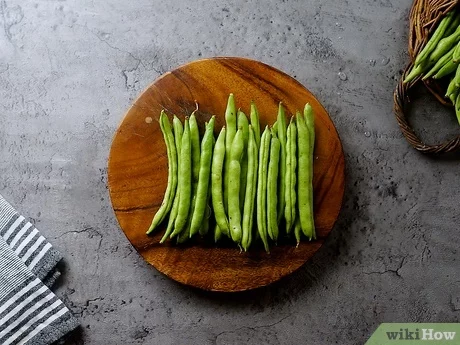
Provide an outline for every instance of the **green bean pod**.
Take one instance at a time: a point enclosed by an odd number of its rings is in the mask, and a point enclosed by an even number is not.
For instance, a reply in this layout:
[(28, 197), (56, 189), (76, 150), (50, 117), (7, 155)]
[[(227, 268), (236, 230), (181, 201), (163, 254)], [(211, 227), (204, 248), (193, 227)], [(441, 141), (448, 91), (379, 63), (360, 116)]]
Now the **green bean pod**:
[(258, 155), (258, 150), (252, 125), (249, 125), (249, 137), (247, 150), (248, 160), (247, 180), (243, 211), (242, 230), (243, 234), (242, 241), (242, 246), (245, 251), (249, 250), (252, 240), (252, 233), (254, 217), (255, 198), (256, 194), (257, 184)]
[(202, 225), (199, 230), (199, 234), (204, 237), (209, 232), (211, 216), (212, 213), (211, 208), (211, 183), (209, 183), (208, 186), (208, 192), (204, 217), (203, 220), (203, 225)]
[(189, 120), (186, 116), (184, 124), (184, 130), (181, 142), (180, 165), (179, 178), (178, 180), (180, 192), (179, 197), (178, 213), (175, 222), (174, 230), (171, 236), (171, 238), (181, 233), (187, 223), (190, 209), (192, 193), (192, 171), (191, 163), (192, 165), (191, 154), (191, 144)]
[(415, 61), (416, 66), (421, 64), (436, 48), (440, 40), (444, 37), (446, 30), (448, 30), (453, 19), (453, 13), (450, 12), (443, 18), (437, 28), (433, 34), (430, 39), (422, 50), (418, 55)]
[[(458, 42), (456, 47), (454, 51), (453, 57), (453, 61), (456, 63), (460, 63), (460, 42)], [(459, 17), (460, 19), (460, 16)]]
[(449, 83), (448, 91), (446, 92), (449, 94), (456, 90), (454, 89), (459, 89), (460, 87), (460, 65), (458, 65), (457, 68), (455, 75), (453, 79), (453, 83), (452, 87)]
[(425, 70), (426, 70), (426, 66), (424, 65), (415, 65), (411, 70), (406, 76), (403, 82), (405, 84), (411, 82), (421, 75), (422, 75)]
[[(280, 160), (280, 153), (281, 149), (280, 140), (274, 135), (272, 135), (270, 146), (270, 150), (267, 183), (267, 229), (269, 237), (276, 243), (278, 238), (279, 233), (277, 213), (278, 208), (277, 207), (278, 203), (281, 198), (278, 198), (278, 180)], [(279, 127), (279, 133), (281, 128)], [(284, 195), (284, 193), (279, 195)]]
[(213, 132), (214, 130), (215, 118), (214, 115), (206, 126), (206, 128), (201, 145), (201, 155), (197, 187), (195, 206), (192, 216), (190, 232), (190, 236), (192, 236), (199, 232), (201, 226), (202, 226), (207, 206), (208, 193), (210, 181), (214, 136)]
[(229, 179), (228, 204), (228, 214), (231, 238), (235, 243), (240, 244), (242, 237), (241, 212), (240, 201), (241, 161), (244, 149), (244, 143), (243, 132), (240, 126), (235, 136), (232, 145), (230, 156)]
[[(160, 243), (164, 243), (167, 239), (172, 233), (174, 229), (174, 226), (178, 211), (179, 199), (180, 192), (179, 183), (177, 186), (176, 192), (170, 214), (166, 230), (163, 236), (160, 241)], [(177, 154), (178, 157), (180, 157), (181, 139), (182, 141), (183, 127), (181, 122), (174, 114), (173, 120), (173, 124), (174, 138)], [(178, 172), (180, 168), (180, 159), (178, 159)]]
[(168, 178), (166, 191), (161, 205), (156, 213), (146, 234), (151, 234), (155, 229), (164, 219), (171, 208), (173, 203), (178, 181), (177, 160), (177, 153), (173, 134), (169, 120), (164, 111), (162, 111), (160, 115), (160, 127), (163, 135), (167, 150), (168, 162)]
[(225, 115), (226, 127), (225, 150), (226, 150), (225, 155), (224, 171), (223, 175), (224, 181), (224, 205), (226, 212), (228, 209), (228, 194), (229, 182), (228, 184), (229, 174), (228, 172), (229, 168), (230, 160), (229, 160), (231, 148), (232, 143), (237, 130), (237, 113), (236, 106), (233, 94), (230, 94), (228, 100)]
[(451, 74), (457, 70), (458, 64), (453, 61), (454, 60), (449, 60), (433, 77), (433, 79), (440, 79)]
[(225, 210), (223, 196), (223, 184), (222, 177), (224, 162), (226, 151), (225, 143), (226, 133), (225, 125), (221, 130), (216, 142), (213, 155), (211, 173), (212, 202), (215, 219), (220, 231), (227, 236), (230, 236), (229, 222)]
[(296, 113), (296, 122), (298, 133), (298, 187), (297, 185), (298, 191), (297, 193), (298, 197), (298, 209), (301, 227), (304, 235), (311, 239), (313, 238), (314, 229), (313, 228), (310, 201), (311, 203), (309, 191), (311, 187), (311, 179), (312, 181), (310, 162), (311, 164), (310, 156), (312, 156), (310, 142), (310, 134), (303, 115), (299, 112)]
[(222, 237), (222, 232), (218, 224), (215, 224), (214, 231), (214, 241), (217, 243)]
[(264, 245), (266, 252), (269, 253), (267, 219), (267, 188), (268, 166), (270, 148), (271, 134), (270, 130), (267, 125), (261, 137), (261, 145), (259, 151), (258, 181), (257, 184), (257, 226), (259, 235)]
[(455, 104), (456, 102), (456, 97), (460, 88), (460, 82), (458, 85), (457, 82), (457, 78), (460, 78), (460, 67), (458, 67), (455, 75), (451, 80), (448, 86), (447, 91), (445, 96), (449, 98), (452, 102), (452, 104)]
[(316, 235), (314, 221), (314, 191), (313, 187), (314, 165), (314, 158), (315, 136), (315, 126), (314, 113), (311, 105), (307, 103), (304, 109), (304, 116), (306, 125), (308, 128), (310, 139), (309, 138), (310, 148), (309, 162), (310, 172), (309, 191), (310, 205), (310, 209), (311, 221), (313, 233), (312, 235), (313, 239), (316, 239)]
[(460, 16), (458, 15), (458, 11), (457, 13), (453, 13), (453, 18), (450, 23), (448, 27), (445, 32), (444, 36), (447, 37), (449, 36), (457, 30), (460, 24)]
[[(456, 46), (460, 39), (460, 27), (458, 27), (451, 35), (440, 40), (436, 47), (436, 48), (430, 55), (429, 59), (429, 63), (430, 65), (437, 62), (440, 59), (451, 50), (455, 50)], [(452, 55), (453, 57), (453, 53), (452, 51)]]
[(241, 170), (240, 191), (240, 195), (239, 193), (241, 212), (243, 207), (245, 195), (247, 179), (248, 163), (248, 155), (247, 151), (249, 136), (249, 124), (248, 119), (243, 111), (238, 111), (237, 125), (242, 130), (244, 146), (243, 150), (243, 154), (241, 160)]
[(190, 115), (189, 122), (190, 130), (191, 150), (192, 158), (191, 156), (192, 162), (192, 183), (196, 185), (198, 183), (200, 170), (200, 162), (201, 158), (200, 145), (200, 137), (198, 124), (195, 115), (195, 111)]
[(258, 149), (260, 146), (261, 136), (260, 123), (259, 114), (258, 110), (254, 101), (251, 101), (250, 112), (250, 122), (253, 129), (256, 142)]
[(456, 116), (459, 124), (460, 126), (460, 93), (457, 97), (455, 104), (455, 106)]
[(440, 58), (434, 66), (422, 79), (425, 80), (434, 75), (445, 65), (452, 59), (455, 48), (453, 48), (446, 54)]
[(287, 130), (287, 145), (286, 147), (287, 153), (285, 190), (285, 194), (286, 204), (285, 208), (286, 230), (289, 235), (296, 217), (296, 203), (297, 199), (296, 192), (296, 186), (297, 150), (297, 129), (292, 117)]
[(294, 233), (296, 240), (297, 244), (297, 248), (299, 246), (301, 239), (301, 235), (302, 231), (300, 222), (300, 218), (298, 217), (296, 217), (294, 224)]
[(284, 106), (280, 101), (279, 106), (277, 119), (278, 127), (278, 137), (280, 145), (279, 173), (278, 182), (278, 189), (280, 197), (278, 198), (277, 211), (277, 221), (279, 225), (284, 213), (286, 203), (285, 196), (286, 163), (287, 129), (287, 123)]

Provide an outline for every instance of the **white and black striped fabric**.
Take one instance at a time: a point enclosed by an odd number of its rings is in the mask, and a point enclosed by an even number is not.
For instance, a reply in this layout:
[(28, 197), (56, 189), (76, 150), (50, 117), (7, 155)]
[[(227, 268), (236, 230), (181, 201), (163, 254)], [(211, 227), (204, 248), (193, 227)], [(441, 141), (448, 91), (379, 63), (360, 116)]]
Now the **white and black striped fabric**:
[(55, 270), (56, 265), (62, 258), (59, 252), (53, 248), (51, 244), (45, 239), (33, 225), (22, 216), (0, 195), (0, 235), (17, 255), (25, 264), (39, 279), (47, 281), (47, 276), (49, 280), (48, 283), (53, 284), (59, 274)]
[[(53, 343), (78, 326), (78, 322), (69, 310), (63, 303), (49, 288), (60, 274), (54, 267), (62, 257), (34, 227), (20, 215), (0, 196), (0, 344), (5, 345), (13, 344), (42, 345)], [(48, 286), (43, 283), (47, 282)]]

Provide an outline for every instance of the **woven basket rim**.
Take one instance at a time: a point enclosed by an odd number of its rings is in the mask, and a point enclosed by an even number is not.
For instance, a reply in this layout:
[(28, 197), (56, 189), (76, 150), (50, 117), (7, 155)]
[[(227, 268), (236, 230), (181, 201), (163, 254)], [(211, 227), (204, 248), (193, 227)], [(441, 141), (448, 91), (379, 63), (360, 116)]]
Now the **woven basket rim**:
[[(409, 143), (416, 149), (421, 152), (426, 153), (439, 154), (453, 152), (460, 152), (460, 134), (455, 138), (451, 139), (439, 144), (432, 145), (428, 145), (421, 140), (408, 122), (406, 114), (408, 110), (408, 104), (410, 103), (409, 90), (415, 85), (421, 81), (419, 77), (412, 82), (404, 85), (403, 81), (408, 72), (412, 67), (416, 57), (428, 40), (430, 34), (437, 26), (442, 17), (460, 3), (460, 0), (414, 0), (410, 14), (410, 20), (409, 41), (408, 50), (411, 61), (405, 70), (394, 92), (394, 110), (397, 121), (403, 134)], [(423, 81), (424, 86), (436, 97), (437, 101), (444, 105), (451, 105), (445, 98), (442, 90), (439, 84), (431, 80)]]

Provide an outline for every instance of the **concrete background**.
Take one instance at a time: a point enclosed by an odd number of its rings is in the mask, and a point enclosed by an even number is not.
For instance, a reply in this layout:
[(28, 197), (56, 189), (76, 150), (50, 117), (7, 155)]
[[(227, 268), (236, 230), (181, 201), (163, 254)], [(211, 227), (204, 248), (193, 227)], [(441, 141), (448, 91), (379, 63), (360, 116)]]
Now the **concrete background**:
[[(460, 241), (459, 216), (459, 158), (434, 159), (419, 154), (404, 141), (392, 112), (392, 92), (406, 62), (407, 20), (411, 2), (396, 0), (293, 0), (271, 1), (140, 0), (136, 1), (52, 0), (2, 0), (0, 10), (0, 192), (23, 213), (33, 218), (38, 228), (65, 254), (64, 274), (56, 291), (81, 320), (82, 327), (65, 344), (279, 344), (362, 344), (381, 322), (459, 322), (460, 302), (458, 249)], [(318, 254), (298, 272), (278, 283), (255, 292), (227, 296), (190, 290), (166, 278), (145, 263), (133, 249), (119, 229), (108, 198), (106, 164), (112, 136), (132, 100), (159, 75), (190, 60), (218, 55), (245, 56), (266, 62), (294, 76), (318, 97), (329, 111), (342, 139), (347, 162), (347, 183), (344, 207), (334, 231)], [(430, 97), (422, 94), (417, 100), (416, 126), (427, 141), (441, 140), (459, 132), (453, 113), (437, 106)]]

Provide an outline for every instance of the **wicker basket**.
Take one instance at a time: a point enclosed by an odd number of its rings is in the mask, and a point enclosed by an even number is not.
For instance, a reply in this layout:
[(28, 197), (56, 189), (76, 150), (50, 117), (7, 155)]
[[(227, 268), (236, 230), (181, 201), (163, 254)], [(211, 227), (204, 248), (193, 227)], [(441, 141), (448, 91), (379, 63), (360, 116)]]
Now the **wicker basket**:
[[(406, 114), (408, 110), (409, 96), (409, 90), (421, 79), (419, 78), (408, 84), (402, 84), (405, 76), (411, 68), (417, 55), (428, 41), (430, 33), (435, 29), (437, 25), (444, 15), (460, 3), (460, 0), (414, 0), (410, 14), (409, 51), (411, 62), (407, 67), (394, 93), (394, 108), (396, 117), (399, 125), (404, 135), (410, 144), (416, 149), (424, 153), (439, 154), (460, 151), (460, 135), (450, 140), (440, 144), (432, 145), (424, 144), (416, 134), (406, 119)], [(429, 91), (444, 105), (453, 106), (444, 98), (445, 90), (438, 84), (429, 79), (423, 82)]]

